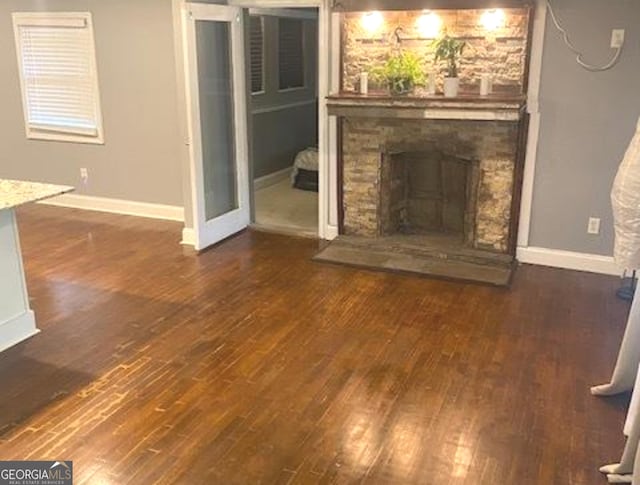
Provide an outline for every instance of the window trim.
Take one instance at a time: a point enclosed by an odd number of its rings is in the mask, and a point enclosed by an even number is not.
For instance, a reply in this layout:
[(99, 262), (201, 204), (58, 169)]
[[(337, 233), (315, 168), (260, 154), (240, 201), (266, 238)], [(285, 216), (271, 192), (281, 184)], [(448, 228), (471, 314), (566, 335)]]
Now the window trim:
[[(16, 53), (18, 65), (18, 72), (22, 98), (25, 131), (27, 139), (93, 144), (104, 144), (104, 133), (96, 55), (94, 31), (91, 12), (14, 12), (12, 16)], [(89, 34), (90, 68), (92, 83), (95, 89), (94, 106), (96, 117), (96, 127), (95, 134), (87, 134), (87, 130), (63, 127), (59, 128), (43, 127), (38, 128), (37, 124), (29, 122), (29, 116), (25, 81), (23, 72), (22, 51), (22, 44), (18, 29), (23, 26), (41, 26), (84, 27), (88, 29)]]

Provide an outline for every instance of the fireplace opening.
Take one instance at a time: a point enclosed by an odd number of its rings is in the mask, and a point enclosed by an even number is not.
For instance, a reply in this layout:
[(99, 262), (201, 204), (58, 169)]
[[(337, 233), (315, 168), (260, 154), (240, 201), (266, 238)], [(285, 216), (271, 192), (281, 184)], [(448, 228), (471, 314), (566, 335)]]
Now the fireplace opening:
[(381, 227), (382, 237), (401, 234), (414, 235), (437, 235), (446, 236), (460, 243), (472, 245), (474, 240), (477, 184), (478, 176), (478, 164), (473, 161), (449, 155), (436, 150), (427, 151), (408, 151), (383, 155), (381, 170), (380, 203)]

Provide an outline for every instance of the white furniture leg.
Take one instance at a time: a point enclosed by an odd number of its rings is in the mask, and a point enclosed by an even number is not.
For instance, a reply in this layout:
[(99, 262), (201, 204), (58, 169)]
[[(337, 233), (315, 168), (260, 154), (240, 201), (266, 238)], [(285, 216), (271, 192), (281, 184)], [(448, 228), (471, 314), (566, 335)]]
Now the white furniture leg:
[(0, 210), (0, 352), (38, 333), (33, 312), (30, 308), (24, 274), (15, 213), (13, 209)]
[[(640, 470), (640, 448), (636, 453), (634, 464), (634, 469), (639, 470)], [(631, 483), (635, 485), (640, 485), (640, 476), (637, 475), (639, 474), (633, 474), (632, 477), (632, 481)]]
[(637, 374), (635, 382), (635, 386), (632, 398), (632, 404), (629, 409), (626, 421), (625, 432), (628, 436), (620, 463), (612, 464), (601, 467), (600, 471), (606, 474), (610, 483), (631, 483), (631, 476), (638, 461), (638, 447), (640, 440), (640, 420), (638, 415), (640, 408), (637, 404), (640, 393), (640, 368), (637, 367)]
[(612, 395), (628, 391), (632, 389), (635, 381), (640, 361), (640, 291), (637, 291), (634, 297), (627, 323), (626, 328), (611, 381), (607, 384), (596, 386), (591, 388), (591, 394), (605, 396)]
[(640, 367), (639, 367), (634, 388), (623, 430), (623, 434), (628, 437), (631, 433), (636, 419), (640, 416)]
[(627, 483), (632, 483), (633, 478), (631, 475), (627, 475), (609, 474), (607, 477), (608, 482), (612, 484)]

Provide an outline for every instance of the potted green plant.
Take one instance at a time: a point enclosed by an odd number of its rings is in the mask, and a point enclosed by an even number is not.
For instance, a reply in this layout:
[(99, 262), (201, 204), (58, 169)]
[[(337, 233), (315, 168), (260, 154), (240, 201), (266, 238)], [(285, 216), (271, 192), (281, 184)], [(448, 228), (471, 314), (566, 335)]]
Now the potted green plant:
[(444, 80), (444, 93), (445, 97), (454, 97), (458, 95), (459, 88), (458, 67), (459, 58), (462, 54), (467, 43), (456, 39), (446, 35), (435, 42), (435, 58), (436, 62), (441, 61), (446, 61), (446, 76)]
[(423, 67), (420, 59), (417, 55), (410, 51), (401, 50), (390, 55), (384, 65), (377, 69), (372, 73), (378, 83), (386, 85), (392, 95), (405, 95), (411, 93), (415, 87), (424, 83), (424, 76)]

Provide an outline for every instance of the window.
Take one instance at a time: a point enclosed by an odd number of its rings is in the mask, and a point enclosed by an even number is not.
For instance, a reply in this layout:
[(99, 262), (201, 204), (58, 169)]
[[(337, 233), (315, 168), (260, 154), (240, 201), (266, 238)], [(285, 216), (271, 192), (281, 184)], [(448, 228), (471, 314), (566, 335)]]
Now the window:
[(92, 143), (102, 143), (103, 139), (91, 13), (13, 13), (13, 21), (22, 92), (27, 138)]
[(265, 91), (264, 84), (264, 19), (260, 16), (250, 16), (250, 57), (251, 79), (251, 90), (252, 94), (261, 93)]
[(304, 28), (303, 20), (290, 18), (278, 18), (278, 25), (279, 89), (282, 90), (304, 87), (304, 42), (303, 38)]

